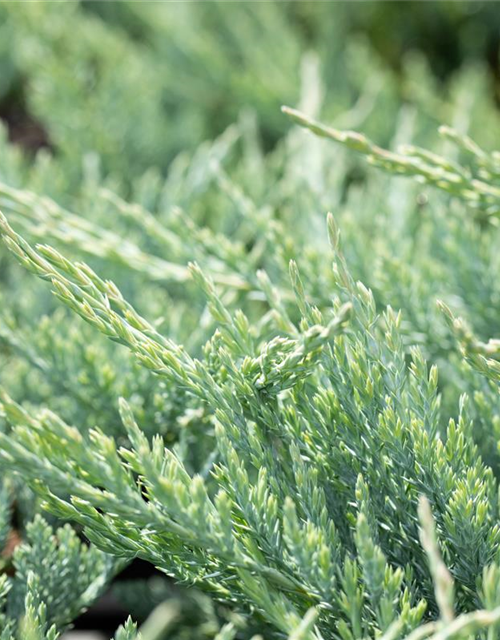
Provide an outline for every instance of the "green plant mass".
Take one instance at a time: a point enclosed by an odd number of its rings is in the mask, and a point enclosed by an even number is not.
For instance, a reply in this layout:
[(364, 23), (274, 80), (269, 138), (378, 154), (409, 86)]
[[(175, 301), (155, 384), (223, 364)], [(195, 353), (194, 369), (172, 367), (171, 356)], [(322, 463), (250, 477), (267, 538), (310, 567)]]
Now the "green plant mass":
[[(0, 640), (61, 640), (106, 593), (121, 603), (122, 623), (112, 626), (115, 640), (403, 640), (494, 639), (500, 637), (500, 153), (500, 116), (494, 90), (499, 65), (491, 60), (497, 14), (482, 3), (411, 3), (416, 18), (410, 28), (398, 3), (276, 3), (0, 2), (0, 239)], [(404, 23), (404, 29), (382, 43), (379, 30)], [(440, 58), (440, 36), (454, 53)], [(475, 29), (491, 35), (484, 51)], [(427, 28), (430, 21), (443, 27), (439, 36)], [(148, 568), (146, 578), (135, 575), (138, 566)]]

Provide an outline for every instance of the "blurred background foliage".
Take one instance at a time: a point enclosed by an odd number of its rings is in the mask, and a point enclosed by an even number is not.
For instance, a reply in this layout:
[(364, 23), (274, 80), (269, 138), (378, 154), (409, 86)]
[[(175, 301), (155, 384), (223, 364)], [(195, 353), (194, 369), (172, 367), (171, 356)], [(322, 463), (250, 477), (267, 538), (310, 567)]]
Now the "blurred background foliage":
[[(218, 135), (237, 118), (243, 108), (252, 108), (257, 114), (265, 148), (271, 148), (289, 127), (279, 111), (280, 104), (298, 100), (301, 61), (305, 52), (314, 49), (321, 61), (321, 73), (326, 93), (322, 117), (329, 119), (348, 110), (364, 93), (368, 103), (382, 91), (394, 101), (425, 102), (420, 76), (428, 66), (434, 77), (433, 94), (435, 98), (447, 96), (457, 70), (479, 63), (492, 96), (497, 98), (499, 71), (499, 19), (494, 2), (464, 2), (328, 3), (322, 2), (202, 2), (168, 3), (90, 1), (62, 3), (5, 3), (1, 5), (0, 116), (8, 123), (10, 138), (34, 149), (45, 145), (79, 165), (82, 154), (92, 150), (100, 155), (103, 169), (129, 179), (153, 165), (165, 170), (178, 151), (194, 148), (200, 141)], [(379, 137), (391, 135), (390, 119), (382, 118), (386, 110), (368, 122)], [(437, 121), (443, 115), (430, 109)]]

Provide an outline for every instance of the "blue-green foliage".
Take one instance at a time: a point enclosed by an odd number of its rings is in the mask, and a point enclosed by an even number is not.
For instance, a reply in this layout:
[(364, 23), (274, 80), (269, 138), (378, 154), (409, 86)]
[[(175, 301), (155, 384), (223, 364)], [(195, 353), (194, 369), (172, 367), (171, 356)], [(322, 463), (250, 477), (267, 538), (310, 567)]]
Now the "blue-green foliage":
[[(24, 541), (16, 546), (10, 556), (3, 556), (2, 569), (9, 569), (0, 579), (0, 616), (1, 626), (0, 637), (4, 640), (22, 639), (51, 640), (58, 637), (58, 632), (64, 629), (83, 611), (98, 598), (120, 566), (119, 562), (97, 550), (82, 543), (73, 529), (68, 525), (55, 531), (38, 515), (27, 527)], [(2, 513), (8, 511), (10, 503), (8, 493), (1, 502)]]
[[(402, 59), (400, 83), (362, 38), (341, 39), (355, 11), (336, 3), (209, 3), (159, 4), (125, 3), (1, 3), (0, 98), (15, 97), (40, 128), (47, 148), (23, 152), (3, 130), (0, 145), (1, 281), (0, 338), (0, 549), (19, 536), (23, 542), (0, 562), (1, 640), (53, 640), (97, 596), (122, 564), (139, 556), (180, 582), (202, 587), (233, 613), (218, 635), (221, 640), (261, 630), (265, 637), (308, 639), (495, 637), (500, 617), (498, 487), (500, 289), (498, 283), (499, 159), (490, 146), (500, 129), (485, 70), (472, 62), (441, 86), (417, 54)], [(219, 622), (213, 608), (198, 599), (204, 623), (192, 631), (168, 630), (180, 638), (215, 636)], [(91, 545), (81, 542), (68, 524), (54, 532), (38, 513), (42, 504), (57, 518), (76, 523)], [(176, 619), (175, 598), (142, 627), (145, 640), (162, 615)], [(293, 104), (292, 118), (338, 145), (291, 126), (279, 104)], [(137, 630), (131, 622), (117, 632), (116, 640), (137, 640)], [(19, 531), (11, 532), (14, 511)]]

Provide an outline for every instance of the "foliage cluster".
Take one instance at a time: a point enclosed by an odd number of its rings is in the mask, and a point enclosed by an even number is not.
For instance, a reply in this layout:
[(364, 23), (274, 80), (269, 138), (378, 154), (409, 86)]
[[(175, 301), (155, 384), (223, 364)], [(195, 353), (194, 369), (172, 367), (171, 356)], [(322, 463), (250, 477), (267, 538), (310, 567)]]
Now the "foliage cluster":
[[(174, 597), (142, 626), (142, 639), (237, 637), (342, 638), (495, 638), (500, 630), (499, 484), (500, 374), (498, 252), (500, 205), (500, 155), (489, 147), (500, 126), (484, 67), (466, 66), (442, 89), (417, 55), (405, 59), (404, 103), (394, 73), (379, 63), (367, 43), (354, 37), (342, 50), (340, 34), (350, 13), (267, 4), (235, 5), (229, 13), (220, 5), (114, 3), (88, 8), (75, 3), (0, 4), (6, 45), (0, 56), (3, 95), (21, 95), (43, 130), (47, 144), (33, 156), (2, 135), (0, 159), (1, 308), (0, 315), (0, 549), (0, 639), (53, 640), (104, 591), (123, 566), (140, 557), (180, 583), (206, 591), (212, 598), (179, 599), (178, 606), (202, 610), (190, 629), (172, 627)], [(206, 26), (224, 34), (217, 49), (200, 35)], [(139, 638), (131, 620), (116, 633), (117, 640)], [(158, 598), (148, 584), (146, 614)], [(307, 24), (316, 54), (305, 51)], [(124, 600), (144, 587), (131, 584)], [(244, 73), (230, 73), (236, 58)], [(298, 104), (280, 113), (279, 103)], [(317, 135), (289, 125), (291, 119)]]

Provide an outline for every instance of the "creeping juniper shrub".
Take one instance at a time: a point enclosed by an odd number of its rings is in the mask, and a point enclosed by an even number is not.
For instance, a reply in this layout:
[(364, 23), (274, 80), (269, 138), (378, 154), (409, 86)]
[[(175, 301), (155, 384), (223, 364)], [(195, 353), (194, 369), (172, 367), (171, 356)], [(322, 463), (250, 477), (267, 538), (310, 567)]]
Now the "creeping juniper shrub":
[[(208, 51), (192, 21), (231, 31), (228, 15), (217, 3), (197, 11), (188, 3), (168, 13), (135, 3), (111, 6), (118, 23), (76, 5), (2, 5), (0, 9), (16, 38), (0, 52), (4, 91), (26, 86), (28, 106), (51, 142), (34, 157), (2, 138), (0, 160), (1, 254), (0, 369), (0, 548), (0, 640), (54, 640), (103, 592), (122, 567), (135, 558), (146, 560), (176, 581), (208, 593), (194, 597), (201, 622), (189, 630), (174, 629), (175, 598), (157, 609), (141, 629), (143, 640), (162, 636), (230, 639), (260, 633), (267, 638), (495, 638), (500, 630), (498, 488), (500, 466), (498, 224), (500, 197), (498, 154), (488, 146), (498, 131), (498, 115), (486, 91), (486, 74), (476, 66), (465, 67), (441, 93), (419, 57), (405, 59), (405, 105), (401, 105), (394, 76), (375, 60), (367, 44), (353, 39), (331, 68), (322, 61), (335, 37), (317, 41), (320, 58), (303, 52), (294, 24), (280, 6), (237, 7), (239, 37), (227, 37), (212, 55), (210, 83), (199, 71)], [(277, 105), (286, 99), (300, 106), (284, 112), (318, 136), (289, 125)], [(229, 74), (227, 61), (233, 54), (247, 65), (247, 76)], [(139, 639), (131, 620), (116, 633), (117, 640)], [(258, 57), (251, 56), (256, 31), (265, 45)], [(221, 97), (229, 93), (238, 99), (221, 109)], [(65, 51), (79, 71), (69, 76)], [(181, 86), (204, 98), (195, 104)], [(131, 584), (124, 600), (145, 587)], [(322, 81), (335, 77), (334, 93)], [(117, 103), (137, 108), (115, 111)]]
[[(198, 354), (192, 354), (134, 308), (112, 281), (104, 280), (84, 262), (74, 262), (49, 245), (30, 245), (1, 216), (3, 242), (26, 269), (48, 282), (57, 297), (96, 331), (127, 349), (135, 361), (190, 400), (186, 413), (195, 412), (213, 431), (213, 450), (203, 468), (189, 472), (180, 451), (168, 449), (159, 434), (150, 439), (138, 425), (130, 404), (122, 397), (119, 409), (129, 444), (122, 446), (99, 428), (79, 431), (51, 411), (23, 409), (5, 391), (2, 396), (3, 411), (14, 432), (0, 435), (2, 464), (27, 478), (48, 509), (58, 517), (78, 523), (94, 546), (114, 557), (145, 559), (180, 581), (203, 585), (214, 597), (260, 619), (268, 634), (281, 633), (303, 637), (427, 636), (446, 637), (494, 629), (500, 617), (495, 600), (499, 540), (497, 482), (493, 468), (483, 462), (474, 438), (475, 413), (482, 413), (478, 399), (461, 395), (457, 417), (446, 424), (441, 414), (437, 366), (427, 366), (422, 349), (404, 343), (418, 327), (402, 331), (403, 312), (380, 309), (371, 290), (352, 276), (337, 223), (330, 214), (326, 222), (330, 247), (327, 271), (315, 253), (303, 255), (304, 274), (286, 252), (286, 235), (274, 233), (275, 253), (268, 257), (277, 285), (264, 269), (253, 272), (246, 263), (230, 269), (235, 246), (219, 245), (214, 270), (216, 282), (194, 262), (187, 271), (205, 299), (215, 330)], [(424, 176), (427, 182), (473, 204), (469, 215), (496, 216), (494, 182), (480, 166), (477, 179), (466, 167), (414, 148), (406, 155), (381, 151), (359, 135), (329, 130), (290, 110), (291, 115), (314, 131), (384, 159), (388, 170)], [(449, 323), (482, 387), (485, 376), (496, 382), (496, 341), (482, 342), (440, 302), (443, 332)], [(80, 218), (37, 196), (11, 191), (11, 202), (25, 198), (23, 216), (55, 212), (56, 218), (77, 226)], [(460, 146), (481, 154), (468, 138), (453, 136)], [(166, 275), (177, 279), (178, 270), (165, 268)], [(147, 212), (134, 219), (146, 227)], [(208, 266), (216, 256), (200, 254)], [(423, 344), (433, 354), (432, 336)], [(152, 220), (166, 234), (173, 232)], [(135, 270), (133, 252), (128, 269)]]

